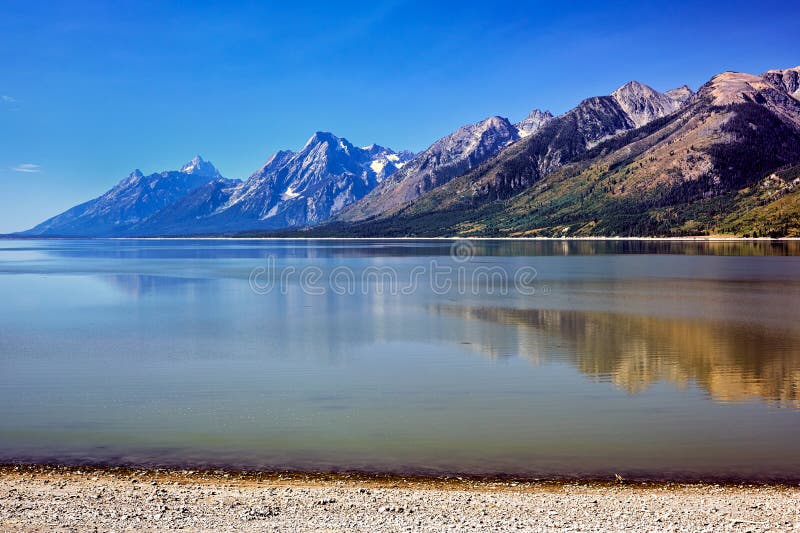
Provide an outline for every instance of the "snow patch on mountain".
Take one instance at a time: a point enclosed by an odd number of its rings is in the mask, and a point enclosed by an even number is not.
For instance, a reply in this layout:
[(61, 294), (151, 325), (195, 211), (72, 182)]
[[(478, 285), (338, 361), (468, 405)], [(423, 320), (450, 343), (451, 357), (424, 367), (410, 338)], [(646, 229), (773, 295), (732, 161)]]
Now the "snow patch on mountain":
[(281, 196), (282, 200), (288, 200), (300, 197), (302, 195), (301, 194), (294, 191), (290, 185), (284, 192)]

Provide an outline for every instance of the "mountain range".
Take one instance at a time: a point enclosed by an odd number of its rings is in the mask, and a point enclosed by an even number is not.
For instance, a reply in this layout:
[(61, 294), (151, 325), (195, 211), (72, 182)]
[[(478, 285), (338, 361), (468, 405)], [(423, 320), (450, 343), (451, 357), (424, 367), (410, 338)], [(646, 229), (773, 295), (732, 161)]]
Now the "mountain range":
[(245, 181), (225, 179), (211, 163), (197, 156), (177, 171), (168, 171), (144, 176), (138, 169), (104, 194), (52, 218), (23, 233), (23, 235), (114, 237), (133, 236), (176, 236), (308, 226), (326, 220), (346, 206), (360, 199), (414, 156), (409, 152), (397, 152), (374, 144), (363, 148), (355, 147), (345, 139), (323, 132), (316, 132), (299, 152), (279, 151)]
[(590, 97), (560, 116), (536, 109), (516, 125), (500, 115), (458, 128), (418, 154), (371, 145), (360, 148), (330, 133), (316, 132), (299, 151), (278, 151), (245, 181), (225, 179), (213, 165), (198, 156), (179, 169), (145, 176), (137, 169), (105, 194), (48, 220), (21, 234), (31, 236), (94, 236), (261, 235), (324, 236), (681, 236), (685, 235), (800, 236), (800, 67), (755, 75), (729, 71), (715, 76), (695, 92), (686, 86), (662, 92), (632, 80), (606, 96)]

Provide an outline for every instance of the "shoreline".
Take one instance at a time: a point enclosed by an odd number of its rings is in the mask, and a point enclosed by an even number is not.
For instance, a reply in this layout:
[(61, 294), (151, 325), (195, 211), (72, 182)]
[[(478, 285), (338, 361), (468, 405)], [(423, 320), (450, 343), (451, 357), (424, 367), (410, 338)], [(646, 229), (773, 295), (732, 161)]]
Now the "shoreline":
[(533, 477), (509, 475), (482, 475), (459, 473), (372, 472), (368, 471), (261, 470), (220, 467), (213, 468), (188, 465), (178, 466), (171, 465), (99, 464), (22, 463), (0, 463), (0, 478), (11, 475), (40, 475), (73, 477), (106, 475), (123, 479), (138, 479), (159, 480), (182, 483), (269, 483), (317, 485), (342, 484), (365, 485), (390, 488), (443, 489), (464, 490), (508, 487), (551, 488), (579, 485), (600, 488), (618, 487), (639, 488), (705, 487), (739, 488), (749, 487), (800, 488), (800, 478), (751, 478), (716, 476), (695, 477), (679, 476), (673, 478), (643, 475), (629, 476), (611, 475), (606, 477), (575, 475)]
[(800, 241), (800, 237), (748, 237), (726, 236), (695, 236), (673, 237), (644, 236), (634, 237), (611, 237), (597, 236), (575, 237), (485, 237), (463, 236), (419, 237), (245, 237), (208, 236), (142, 237), (92, 237), (54, 236), (29, 236), (9, 234), (0, 235), (0, 240), (82, 240), (105, 241), (241, 241), (253, 240), (274, 241), (450, 241), (473, 240), (525, 242), (526, 241), (558, 242), (565, 241), (598, 241), (619, 242), (623, 241), (668, 242), (795, 242)]
[(800, 529), (800, 484), (739, 484), (557, 480), (522, 481), (343, 474), (247, 472), (76, 466), (0, 465), (0, 531), (168, 531), (181, 529), (195, 531), (355, 531), (398, 530), (431, 531), (477, 529), (490, 531), (564, 529), (575, 531), (671, 530), (756, 531)]

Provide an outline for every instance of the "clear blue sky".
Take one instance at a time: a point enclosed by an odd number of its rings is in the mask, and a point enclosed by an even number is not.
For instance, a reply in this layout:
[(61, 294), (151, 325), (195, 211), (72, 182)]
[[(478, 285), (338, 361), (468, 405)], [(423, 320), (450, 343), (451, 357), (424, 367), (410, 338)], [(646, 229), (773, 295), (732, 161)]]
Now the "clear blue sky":
[(214, 162), (226, 176), (245, 178), (278, 148), (299, 148), (314, 130), (329, 130), (361, 146), (374, 142), (397, 149), (419, 150), (460, 125), (498, 114), (517, 120), (536, 107), (560, 114), (590, 95), (605, 94), (632, 78), (663, 90), (686, 83), (694, 89), (722, 70), (755, 72), (800, 65), (800, 3), (787, 1), (633, 2), (401, 2), (157, 2), (45, 2), (0, 0), (0, 233), (24, 229), (75, 204), (100, 194), (136, 167), (147, 173), (176, 168), (197, 153)]

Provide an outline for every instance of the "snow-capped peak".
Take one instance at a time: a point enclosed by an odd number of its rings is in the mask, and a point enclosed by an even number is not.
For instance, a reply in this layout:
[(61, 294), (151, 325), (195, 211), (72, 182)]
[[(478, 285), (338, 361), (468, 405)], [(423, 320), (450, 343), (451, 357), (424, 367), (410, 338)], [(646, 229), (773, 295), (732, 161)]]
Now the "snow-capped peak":
[(200, 176), (211, 177), (221, 176), (215, 166), (210, 162), (203, 160), (200, 155), (196, 155), (192, 160), (188, 162), (180, 168), (180, 172), (187, 174), (191, 174)]

